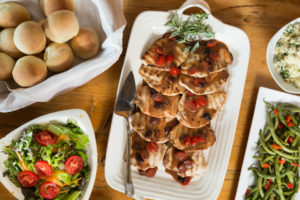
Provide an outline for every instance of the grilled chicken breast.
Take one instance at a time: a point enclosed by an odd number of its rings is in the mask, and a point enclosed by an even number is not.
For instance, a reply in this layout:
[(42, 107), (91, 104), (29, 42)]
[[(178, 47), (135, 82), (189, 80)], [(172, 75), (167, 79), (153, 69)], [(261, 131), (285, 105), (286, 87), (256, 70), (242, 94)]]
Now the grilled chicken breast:
[(212, 94), (204, 95), (196, 96), (198, 95), (193, 95), (191, 96), (187, 91), (182, 97), (179, 103), (179, 108), (178, 106), (179, 111), (177, 115), (177, 117), (180, 123), (184, 126), (186, 126), (190, 128), (200, 128), (206, 125), (212, 120), (222, 107), (225, 102), (226, 97), (226, 93), (224, 92), (217, 92)]
[(202, 151), (188, 152), (183, 151), (176, 148), (172, 146), (167, 149), (163, 161), (164, 167), (168, 170), (174, 171), (175, 172), (181, 177), (199, 176), (200, 175), (206, 170), (206, 162)]
[(173, 96), (178, 94), (182, 94), (186, 91), (184, 87), (179, 84), (178, 80), (178, 76), (174, 76), (170, 74), (169, 70), (165, 71), (164, 71), (157, 67), (147, 66), (143, 65), (140, 69), (140, 74), (143, 78), (148, 84), (148, 85), (164, 95)]
[(195, 94), (201, 95), (213, 93), (219, 91), (220, 91), (221, 87), (225, 84), (228, 79), (229, 75), (227, 71), (223, 70), (224, 71), (217, 72), (202, 78), (194, 77), (186, 75), (180, 75), (179, 80), (179, 84), (183, 86), (191, 92)]
[(193, 128), (193, 129), (183, 126), (179, 124), (174, 128), (173, 128), (169, 135), (170, 141), (176, 148), (181, 150), (188, 151), (195, 151), (204, 150), (210, 147), (215, 143), (216, 139), (214, 132), (210, 127), (211, 126), (207, 125), (201, 128), (197, 129)]
[(174, 40), (164, 37), (165, 38), (158, 39), (150, 48), (144, 55), (142, 58), (142, 60), (145, 64), (150, 65), (156, 66), (161, 68), (168, 69), (171, 67), (181, 65), (187, 58), (189, 54), (189, 52), (184, 52), (185, 44), (179, 44)]
[(181, 73), (197, 77), (202, 77), (207, 76), (210, 74), (218, 72), (225, 69), (228, 65), (232, 63), (232, 56), (227, 47), (223, 42), (213, 40), (215, 41), (215, 45), (213, 46), (208, 46), (208, 45), (211, 41), (204, 42), (203, 41), (201, 46), (194, 52), (190, 54), (188, 58), (181, 66)]
[(159, 165), (162, 161), (167, 148), (168, 147), (164, 144), (158, 144), (154, 142), (150, 142), (150, 143), (142, 139), (138, 134), (134, 132), (135, 133), (131, 133), (130, 137), (131, 143), (130, 152), (131, 164), (136, 167), (140, 170), (145, 170), (149, 168), (154, 168)]
[(145, 140), (149, 142), (151, 142), (164, 143), (168, 141), (169, 134), (172, 129), (179, 123), (176, 118), (158, 118), (152, 117), (141, 112), (136, 112), (132, 117), (132, 119), (131, 124), (134, 130)]
[(177, 116), (176, 115), (178, 110), (178, 104), (181, 97), (179, 95), (175, 96), (167, 96), (163, 95), (155, 90), (151, 88), (147, 85), (140, 85), (137, 90), (137, 92), (135, 102), (142, 112), (153, 117), (161, 118), (165, 117), (169, 117), (173, 118)]

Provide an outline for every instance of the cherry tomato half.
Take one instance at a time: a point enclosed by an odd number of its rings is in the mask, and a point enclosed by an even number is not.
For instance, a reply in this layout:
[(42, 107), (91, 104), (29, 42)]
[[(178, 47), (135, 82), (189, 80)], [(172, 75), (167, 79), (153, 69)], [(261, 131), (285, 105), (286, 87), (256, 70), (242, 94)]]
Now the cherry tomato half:
[(49, 163), (45, 161), (37, 161), (35, 164), (35, 168), (39, 175), (46, 176), (47, 176), (47, 177), (51, 175), (52, 171), (52, 169), (51, 165), (47, 164)]
[(215, 40), (211, 40), (207, 42), (207, 47), (211, 47), (210, 48), (214, 47), (217, 43), (217, 41)]
[(175, 158), (179, 160), (179, 161), (183, 161), (187, 159), (187, 155), (186, 152), (182, 151), (177, 151), (175, 154)]
[(49, 144), (55, 144), (57, 139), (56, 135), (47, 130), (43, 130), (45, 131), (42, 131), (35, 135), (35, 138), (38, 143), (43, 146), (47, 146)]
[(20, 172), (17, 178), (20, 184), (24, 187), (31, 187), (35, 186), (38, 182), (39, 180), (38, 175), (31, 171), (23, 171), (21, 172)]
[(58, 195), (59, 191), (60, 190), (58, 185), (55, 183), (48, 181), (44, 182), (40, 187), (40, 194), (43, 198), (48, 199), (53, 199)]
[(174, 55), (172, 54), (168, 54), (166, 57), (166, 62), (168, 65), (172, 64), (172, 63), (174, 60)]
[(179, 73), (179, 69), (176, 67), (172, 67), (170, 70), (170, 74), (174, 76), (177, 76)]
[(81, 170), (84, 166), (84, 163), (83, 159), (79, 156), (70, 156), (65, 163), (65, 170), (71, 175), (73, 175), (81, 171)]
[(164, 55), (160, 55), (158, 58), (156, 65), (157, 63), (160, 67), (161, 66), (165, 64), (165, 56)]
[(156, 142), (149, 142), (147, 145), (148, 150), (151, 152), (158, 152), (158, 146)]

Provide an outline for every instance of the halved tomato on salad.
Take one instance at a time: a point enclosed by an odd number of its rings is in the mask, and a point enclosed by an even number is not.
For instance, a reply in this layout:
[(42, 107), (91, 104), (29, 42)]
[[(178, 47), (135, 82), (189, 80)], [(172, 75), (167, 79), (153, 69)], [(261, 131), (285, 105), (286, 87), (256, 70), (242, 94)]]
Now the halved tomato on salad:
[(35, 164), (35, 168), (39, 175), (46, 176), (48, 177), (49, 176), (52, 174), (52, 169), (51, 165), (47, 164), (49, 163), (45, 161), (37, 161)]
[(40, 194), (43, 198), (48, 199), (54, 199), (58, 194), (60, 189), (58, 185), (55, 183), (48, 181), (47, 181), (43, 183), (40, 188)]
[(31, 171), (23, 171), (21, 172), (20, 172), (17, 178), (20, 184), (24, 187), (32, 187), (36, 185), (38, 183), (39, 179), (38, 175)]
[(65, 170), (71, 175), (73, 175), (81, 171), (84, 166), (84, 160), (79, 156), (72, 155), (74, 156), (70, 156), (65, 163)]
[(57, 139), (56, 135), (51, 132), (47, 130), (44, 130), (35, 135), (35, 138), (38, 143), (43, 146), (47, 146), (49, 144), (55, 144), (57, 140)]

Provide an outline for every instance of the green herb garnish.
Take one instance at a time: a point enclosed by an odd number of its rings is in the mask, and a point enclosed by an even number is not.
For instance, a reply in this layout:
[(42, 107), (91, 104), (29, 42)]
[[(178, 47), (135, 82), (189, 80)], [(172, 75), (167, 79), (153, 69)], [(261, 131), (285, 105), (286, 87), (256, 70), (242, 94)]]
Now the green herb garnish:
[(289, 78), (290, 75), (288, 70), (282, 67), (281, 68), (280, 74), (283, 79), (285, 79)]
[(205, 20), (207, 19), (208, 15), (209, 14), (192, 14), (187, 20), (183, 21), (180, 18), (178, 14), (174, 14), (171, 18), (166, 24), (167, 27), (168, 25), (171, 29), (172, 34), (171, 32), (170, 38), (175, 37), (176, 37), (176, 42), (178, 43), (182, 43), (186, 44), (186, 47), (184, 51), (185, 51), (189, 50), (193, 52), (194, 51), (199, 47), (199, 41), (203, 39), (209, 39), (214, 37), (215, 33), (209, 25), (205, 24)]
[(278, 41), (276, 44), (276, 47), (280, 47), (281, 45), (280, 41), (279, 43)]

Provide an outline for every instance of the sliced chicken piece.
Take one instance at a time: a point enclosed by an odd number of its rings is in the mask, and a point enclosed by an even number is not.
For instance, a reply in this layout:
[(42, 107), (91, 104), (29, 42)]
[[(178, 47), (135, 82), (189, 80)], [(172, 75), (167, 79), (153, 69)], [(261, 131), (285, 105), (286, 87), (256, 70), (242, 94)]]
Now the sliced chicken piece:
[(135, 101), (136, 105), (139, 107), (142, 112), (153, 117), (161, 118), (165, 117), (169, 117), (173, 118), (177, 116), (176, 115), (178, 110), (178, 104), (181, 97), (180, 95), (172, 96), (167, 96), (163, 95), (155, 90), (151, 88), (147, 85), (142, 85), (138, 87), (137, 94)]
[(221, 109), (225, 102), (226, 98), (226, 93), (224, 92), (217, 92), (212, 94), (204, 95), (191, 95), (190, 93), (186, 92), (182, 97), (179, 103), (179, 111), (177, 115), (177, 117), (180, 123), (184, 126), (186, 126), (190, 128), (200, 128), (208, 124), (216, 115)]
[(164, 167), (168, 170), (170, 170), (177, 173), (180, 177), (186, 177), (197, 176), (202, 175), (204, 171), (205, 173), (206, 167), (206, 162), (202, 151), (200, 151), (188, 152), (177, 149), (172, 146), (167, 149), (163, 161)]
[(217, 72), (202, 78), (194, 77), (187, 75), (180, 75), (179, 82), (179, 84), (183, 86), (191, 92), (195, 94), (201, 95), (213, 93), (219, 91), (221, 87), (225, 84), (228, 79), (229, 75), (227, 71), (223, 70), (224, 71)]
[(178, 83), (179, 76), (174, 76), (170, 74), (169, 69), (168, 71), (164, 71), (157, 67), (143, 65), (140, 69), (140, 74), (143, 78), (148, 84), (148, 85), (164, 95), (173, 96), (178, 94), (182, 94), (187, 90), (182, 86)]
[(184, 52), (185, 44), (178, 44), (175, 40), (164, 37), (165, 38), (158, 39), (150, 48), (144, 55), (142, 58), (142, 60), (145, 64), (150, 65), (156, 66), (161, 68), (168, 69), (174, 66), (178, 66), (182, 64), (187, 58), (189, 54), (189, 52), (188, 51)]
[(140, 170), (145, 170), (149, 168), (154, 168), (158, 166), (162, 161), (166, 151), (167, 147), (165, 144), (158, 144), (154, 142), (148, 142), (142, 139), (138, 134), (134, 132), (135, 133), (131, 133), (130, 137), (131, 143), (130, 152), (131, 164)]
[(213, 41), (208, 41), (205, 43), (206, 45), (201, 46), (194, 52), (190, 54), (188, 59), (181, 65), (181, 73), (197, 77), (202, 77), (207, 76), (210, 74), (218, 72), (224, 70), (228, 65), (232, 63), (232, 56), (227, 47), (225, 44), (219, 41), (213, 40), (216, 44), (213, 46), (207, 45)]
[(158, 118), (152, 117), (141, 112), (136, 112), (132, 117), (132, 119), (131, 124), (134, 130), (145, 140), (149, 142), (151, 142), (164, 143), (168, 141), (169, 134), (172, 129), (179, 123), (177, 119), (175, 118)]
[(170, 137), (170, 142), (177, 148), (181, 150), (188, 151), (196, 151), (208, 149), (210, 147), (215, 143), (216, 139), (216, 137), (213, 130), (211, 129), (209, 125), (207, 125), (203, 127), (198, 129), (193, 128), (193, 129), (183, 126), (179, 123), (175, 128), (174, 127), (170, 133), (169, 139)]

